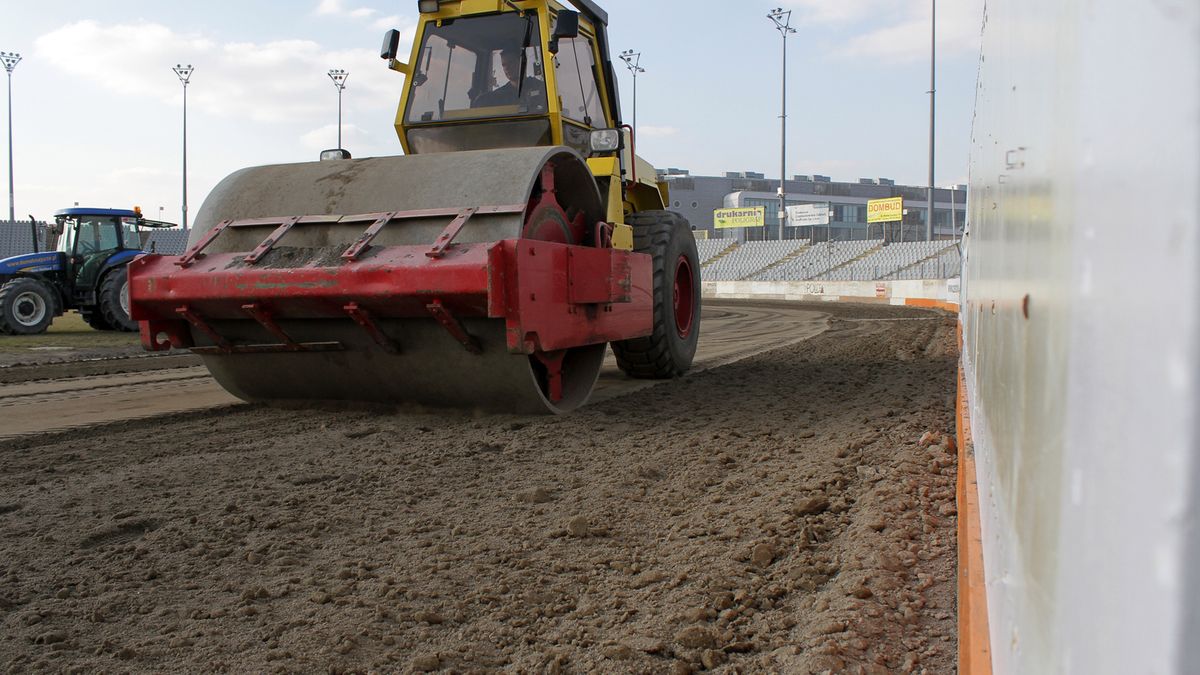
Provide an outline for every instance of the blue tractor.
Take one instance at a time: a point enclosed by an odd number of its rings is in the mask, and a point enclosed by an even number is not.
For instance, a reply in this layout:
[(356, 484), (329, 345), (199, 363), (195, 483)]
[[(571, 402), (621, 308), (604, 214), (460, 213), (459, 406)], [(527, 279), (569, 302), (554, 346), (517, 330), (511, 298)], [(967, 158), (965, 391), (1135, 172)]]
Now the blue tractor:
[(45, 332), (55, 317), (71, 309), (77, 309), (88, 324), (99, 330), (136, 331), (138, 326), (129, 316), (129, 293), (126, 268), (127, 263), (144, 252), (151, 228), (174, 227), (173, 223), (145, 220), (139, 208), (131, 210), (117, 209), (71, 208), (56, 212), (53, 230), (59, 235), (56, 250), (20, 255), (0, 260), (0, 334), (27, 335)]

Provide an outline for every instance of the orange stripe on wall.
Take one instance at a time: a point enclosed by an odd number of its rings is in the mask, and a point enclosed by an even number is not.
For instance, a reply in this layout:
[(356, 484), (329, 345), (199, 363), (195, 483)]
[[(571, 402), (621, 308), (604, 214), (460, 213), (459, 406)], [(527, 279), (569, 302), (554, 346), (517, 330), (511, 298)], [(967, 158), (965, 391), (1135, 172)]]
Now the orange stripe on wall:
[(905, 305), (914, 307), (939, 309), (957, 314), (959, 313), (959, 304), (937, 300), (921, 298), (905, 298)]
[(992, 675), (986, 592), (982, 551), (982, 543), (974, 450), (964, 373), (961, 364), (962, 328), (960, 323), (958, 330), (960, 357), (956, 413), (959, 459), (957, 488), (958, 522), (958, 573), (959, 675)]

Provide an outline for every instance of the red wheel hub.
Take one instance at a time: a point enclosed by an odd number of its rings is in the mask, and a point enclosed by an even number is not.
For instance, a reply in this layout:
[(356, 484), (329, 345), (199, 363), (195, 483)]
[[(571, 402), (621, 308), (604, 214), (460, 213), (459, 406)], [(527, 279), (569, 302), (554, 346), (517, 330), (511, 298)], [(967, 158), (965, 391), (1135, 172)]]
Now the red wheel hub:
[(679, 336), (685, 339), (689, 336), (692, 329), (694, 308), (694, 284), (692, 270), (690, 262), (685, 255), (679, 255), (675, 267), (673, 290), (673, 301), (676, 329)]

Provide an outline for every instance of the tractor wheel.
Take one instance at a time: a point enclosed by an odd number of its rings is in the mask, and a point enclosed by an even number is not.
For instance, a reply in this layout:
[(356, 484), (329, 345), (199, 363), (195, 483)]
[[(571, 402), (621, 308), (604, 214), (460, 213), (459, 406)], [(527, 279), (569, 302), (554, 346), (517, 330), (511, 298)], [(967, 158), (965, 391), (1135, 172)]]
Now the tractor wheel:
[(646, 211), (629, 216), (627, 222), (634, 230), (634, 251), (653, 255), (653, 290), (655, 302), (653, 332), (650, 336), (611, 343), (619, 368), (630, 376), (641, 379), (667, 379), (683, 375), (691, 366), (698, 344), (701, 302), (700, 268), (695, 241), (687, 220), (678, 214), (667, 211)]
[(112, 330), (132, 332), (138, 330), (138, 324), (129, 317), (129, 290), (127, 268), (123, 266), (109, 272), (101, 283), (99, 295), (99, 313)]
[(79, 312), (84, 321), (93, 329), (101, 331), (111, 331), (115, 329), (109, 324), (105, 320), (102, 313), (96, 308), (85, 309), (81, 308)]
[(57, 305), (54, 290), (38, 279), (26, 277), (19, 277), (10, 280), (0, 288), (0, 333), (15, 335), (31, 335), (45, 332), (50, 325), (56, 313)]

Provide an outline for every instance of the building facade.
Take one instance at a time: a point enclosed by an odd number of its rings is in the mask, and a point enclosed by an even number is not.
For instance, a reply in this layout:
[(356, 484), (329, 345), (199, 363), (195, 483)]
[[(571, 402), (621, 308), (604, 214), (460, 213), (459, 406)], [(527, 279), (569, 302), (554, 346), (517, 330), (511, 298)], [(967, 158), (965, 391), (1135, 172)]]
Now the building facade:
[[(784, 227), (784, 239), (842, 240), (885, 239), (891, 241), (915, 241), (925, 239), (928, 190), (924, 187), (895, 185), (894, 181), (885, 178), (860, 180), (854, 183), (833, 181), (825, 175), (800, 175), (786, 181), (787, 205), (827, 204), (832, 212), (829, 226)], [(743, 241), (775, 240), (779, 238), (778, 197), (779, 180), (767, 180), (764, 174), (752, 172), (730, 172), (723, 177), (693, 176), (685, 169), (671, 168), (659, 172), (659, 178), (667, 182), (669, 189), (668, 208), (685, 216), (697, 232), (705, 232), (708, 238), (725, 238)], [(934, 190), (934, 239), (953, 239), (960, 236), (965, 222), (966, 208), (966, 185)], [(723, 208), (742, 208), (765, 206), (765, 225), (759, 228), (715, 229), (713, 211)], [(883, 224), (867, 224), (867, 204), (868, 200), (903, 197), (905, 213), (903, 222)]]

